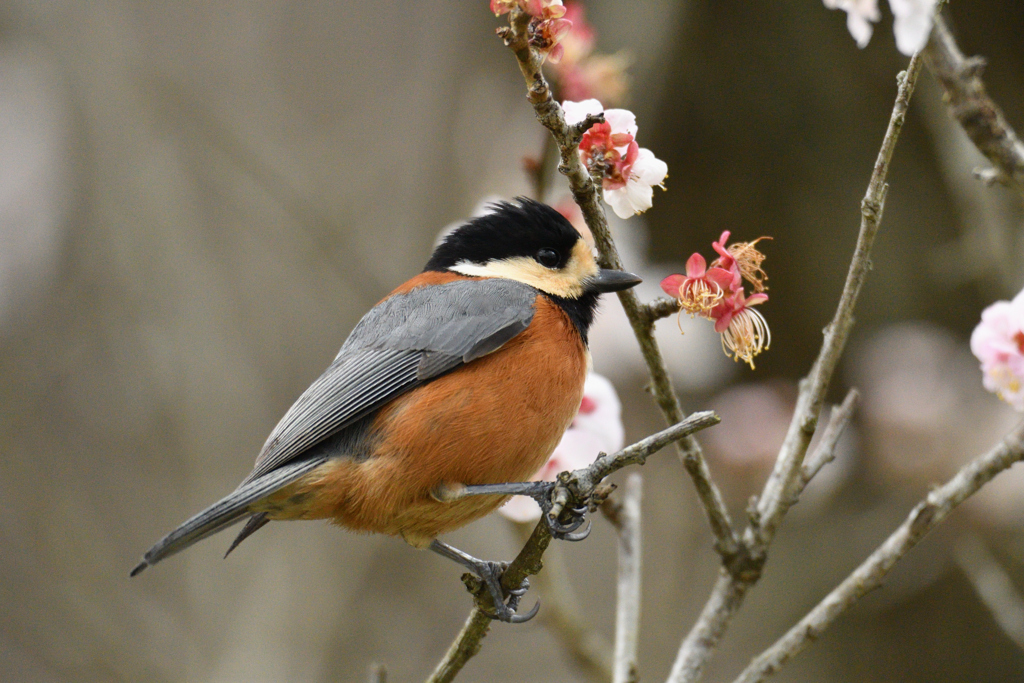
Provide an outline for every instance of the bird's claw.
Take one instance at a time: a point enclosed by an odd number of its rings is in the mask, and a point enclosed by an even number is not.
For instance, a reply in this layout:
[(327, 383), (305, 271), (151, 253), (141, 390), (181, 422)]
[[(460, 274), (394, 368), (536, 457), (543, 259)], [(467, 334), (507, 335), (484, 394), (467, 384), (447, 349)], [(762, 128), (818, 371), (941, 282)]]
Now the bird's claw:
[(574, 542), (578, 542), (587, 538), (590, 534), (592, 530), (592, 523), (587, 519), (587, 526), (581, 531), (577, 533), (563, 533), (556, 535), (553, 532), (553, 537), (563, 541)]
[(520, 599), (529, 590), (529, 580), (526, 576), (517, 588), (507, 591), (509, 596), (506, 603), (500, 580), (502, 575), (507, 567), (505, 563), (487, 562), (486, 576), (481, 577), (488, 590), (494, 604), (494, 611), (491, 612), (481, 607), (481, 611), (491, 619), (514, 624), (523, 623), (532, 619), (538, 613), (540, 605), (539, 600), (527, 614), (517, 614)]
[[(587, 519), (588, 505), (584, 505), (565, 509), (555, 510), (555, 505), (552, 500), (555, 487), (558, 486), (558, 482), (538, 482), (540, 485), (534, 493), (529, 494), (538, 504), (541, 508), (543, 516), (553, 538), (572, 542), (581, 541), (589, 536), (591, 527), (589, 526), (582, 532), (574, 533)], [(558, 518), (564, 513), (569, 516), (569, 521), (563, 525)]]
[(588, 526), (582, 532), (573, 533), (587, 521), (586, 515), (589, 507), (585, 506), (571, 508), (566, 511), (570, 518), (566, 524), (562, 524), (556, 516), (551, 514), (550, 510), (545, 512), (545, 519), (553, 538), (572, 542), (581, 541), (589, 536), (592, 525), (588, 522)]
[(586, 520), (587, 506), (582, 506), (569, 509), (570, 521), (564, 525), (553, 515), (549, 511), (546, 517), (549, 527), (553, 535), (562, 535), (569, 534), (577, 530)]

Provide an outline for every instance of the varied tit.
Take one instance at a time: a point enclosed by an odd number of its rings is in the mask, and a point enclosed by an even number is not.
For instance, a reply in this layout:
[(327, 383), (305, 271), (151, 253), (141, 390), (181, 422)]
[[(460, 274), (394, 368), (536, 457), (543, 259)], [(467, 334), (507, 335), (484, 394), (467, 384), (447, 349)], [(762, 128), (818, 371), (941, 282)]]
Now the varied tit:
[(492, 206), (493, 211), (456, 228), (435, 250), (422, 273), (396, 288), (358, 322), (331, 365), (297, 400), (271, 432), (250, 473), (233, 492), (183, 523), (151, 548), (131, 575), (237, 522), (249, 518), (228, 551), (271, 520), (328, 519), (351, 530), (398, 535), (417, 548), (429, 548), (464, 565), (483, 579), (495, 601), (496, 619), (521, 622), (534, 615), (513, 615), (521, 590), (505, 603), (500, 584), (501, 565), (478, 560), (436, 539), (502, 506), (510, 493), (537, 494), (537, 487), (514, 484), (528, 479), (544, 464), (579, 409), (589, 361), (586, 336), (601, 294), (630, 288), (641, 281), (633, 274), (599, 268), (587, 243), (563, 216), (547, 205), (522, 198)]

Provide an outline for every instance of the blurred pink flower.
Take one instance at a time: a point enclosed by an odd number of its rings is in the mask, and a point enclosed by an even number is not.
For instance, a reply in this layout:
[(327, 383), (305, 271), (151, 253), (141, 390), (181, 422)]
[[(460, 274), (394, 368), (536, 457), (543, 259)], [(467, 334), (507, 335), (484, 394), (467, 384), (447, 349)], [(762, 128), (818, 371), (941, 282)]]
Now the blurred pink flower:
[(998, 301), (983, 311), (981, 321), (972, 333), (970, 347), (975, 356), (980, 360), (984, 387), (1019, 411), (1024, 412), (1024, 290), (1011, 301)]
[(582, 102), (565, 101), (562, 105), (567, 123), (571, 125), (581, 122), (590, 114), (604, 113), (606, 122), (593, 125), (582, 137), (579, 147), (581, 159), (593, 178), (601, 178), (604, 199), (620, 218), (628, 218), (652, 207), (654, 185), (662, 186), (668, 171), (666, 164), (655, 157), (651, 151), (638, 146), (634, 139), (638, 130), (634, 113), (623, 109), (605, 109), (597, 99), (589, 99)]
[(560, 43), (563, 49), (561, 60), (551, 69), (558, 84), (560, 95), (567, 100), (582, 100), (593, 98), (609, 102), (620, 102), (624, 97), (628, 88), (625, 71), (629, 64), (629, 58), (622, 52), (614, 55), (592, 54), (596, 42), (594, 29), (585, 21), (583, 6), (575, 2), (567, 4), (564, 20), (572, 22), (572, 28)]
[(580, 234), (592, 249), (595, 247), (595, 241), (592, 233), (587, 225), (581, 209), (576, 203), (571, 195), (566, 195), (551, 205), (552, 207), (566, 218)]
[[(734, 385), (709, 400), (709, 408), (715, 410), (722, 420), (722, 429), (709, 430), (702, 440), (706, 444), (708, 456), (711, 460), (724, 496), (731, 505), (741, 505), (747, 503), (752, 492), (761, 488), (772, 470), (789, 428), (798, 392), (796, 385), (787, 381), (772, 381)], [(806, 514), (812, 511), (806, 505), (817, 506), (826, 502), (848, 476), (852, 468), (854, 456), (854, 429), (852, 425), (847, 428), (835, 452), (837, 461), (826, 466), (811, 482), (794, 511)], [(829, 409), (823, 409), (808, 452), (813, 454), (828, 421)]]
[(578, 63), (590, 55), (594, 48), (596, 41), (596, 37), (594, 29), (585, 19), (583, 6), (577, 2), (569, 2), (565, 7), (564, 18), (572, 22), (572, 29), (564, 40), (564, 60), (563, 65), (570, 63)]
[[(624, 441), (624, 430), (621, 418), (621, 405), (613, 385), (605, 377), (591, 372), (587, 378), (579, 412), (545, 465), (532, 477), (531, 481), (554, 481), (558, 473), (588, 467), (600, 452), (611, 453), (622, 448)], [(536, 502), (526, 496), (514, 496), (498, 510), (500, 514), (513, 521), (525, 523), (539, 520), (541, 512)]]

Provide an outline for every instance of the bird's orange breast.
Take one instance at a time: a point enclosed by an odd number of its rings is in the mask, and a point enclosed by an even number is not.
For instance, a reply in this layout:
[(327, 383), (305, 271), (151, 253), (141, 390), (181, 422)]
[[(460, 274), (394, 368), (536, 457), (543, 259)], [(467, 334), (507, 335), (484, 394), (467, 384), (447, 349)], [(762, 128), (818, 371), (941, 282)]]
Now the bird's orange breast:
[[(439, 377), (395, 399), (380, 410), (370, 429), (372, 450), (369, 458), (336, 457), (254, 508), (269, 511), (271, 518), (296, 519), (329, 518), (347, 528), (402, 536), (415, 546), (425, 546), (436, 536), (485, 515), (506, 500), (499, 496), (473, 496), (446, 504), (431, 498), (431, 491), (447, 485), (527, 481), (549, 457), (579, 408), (587, 367), (587, 351), (580, 336), (563, 310), (542, 294), (537, 296), (535, 315), (529, 327), (497, 351)], [(425, 274), (419, 278), (451, 279), (449, 274)]]

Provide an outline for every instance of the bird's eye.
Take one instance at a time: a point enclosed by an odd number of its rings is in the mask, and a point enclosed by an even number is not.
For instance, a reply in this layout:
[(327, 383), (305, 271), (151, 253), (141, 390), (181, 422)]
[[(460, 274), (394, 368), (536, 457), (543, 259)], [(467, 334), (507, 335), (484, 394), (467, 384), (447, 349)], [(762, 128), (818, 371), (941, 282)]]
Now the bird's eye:
[(540, 264), (548, 268), (556, 268), (560, 259), (559, 254), (554, 250), (549, 248), (545, 248), (537, 251), (536, 259)]

